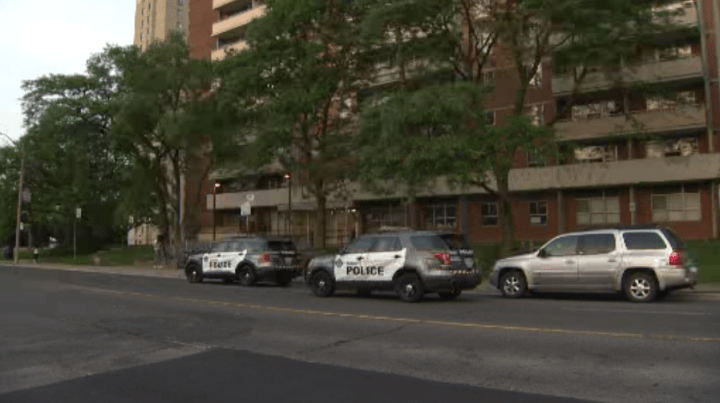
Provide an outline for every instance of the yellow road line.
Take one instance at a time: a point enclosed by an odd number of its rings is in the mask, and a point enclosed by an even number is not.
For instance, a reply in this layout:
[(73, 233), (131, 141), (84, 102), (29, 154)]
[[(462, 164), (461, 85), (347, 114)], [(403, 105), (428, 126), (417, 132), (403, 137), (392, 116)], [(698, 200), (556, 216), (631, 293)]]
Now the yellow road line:
[(720, 343), (720, 338), (683, 337), (668, 335), (647, 335), (636, 333), (627, 333), (592, 331), (520, 326), (497, 325), (476, 323), (418, 319), (333, 312), (268, 306), (260, 305), (175, 297), (164, 297), (152, 294), (120, 291), (97, 288), (89, 288), (83, 287), (81, 288), (102, 292), (130, 296), (161, 299), (203, 304), (213, 305), (287, 313), (367, 320), (395, 322), (399, 323), (474, 329), (540, 333), (605, 337), (632, 339), (648, 339), (665, 341), (701, 342)]

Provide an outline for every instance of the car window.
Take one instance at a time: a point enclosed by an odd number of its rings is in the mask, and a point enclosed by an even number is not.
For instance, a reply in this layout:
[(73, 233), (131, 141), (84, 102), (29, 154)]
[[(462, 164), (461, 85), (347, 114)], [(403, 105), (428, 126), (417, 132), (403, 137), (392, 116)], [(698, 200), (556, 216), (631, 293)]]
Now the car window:
[(457, 234), (444, 234), (440, 237), (453, 249), (470, 249), (466, 239), (463, 235)]
[(247, 253), (259, 253), (264, 252), (268, 250), (267, 244), (264, 240), (256, 239), (249, 239), (243, 241), (245, 249), (247, 249)]
[(213, 253), (221, 253), (226, 251), (228, 245), (227, 242), (220, 242), (213, 245), (212, 250)]
[(562, 256), (577, 255), (578, 236), (572, 236), (566, 236), (558, 238), (551, 242), (543, 249), (546, 256)]
[(229, 243), (228, 244), (227, 250), (225, 250), (225, 252), (229, 252), (240, 251), (244, 250), (244, 242), (240, 240), (236, 240)]
[(665, 249), (667, 246), (660, 236), (660, 235), (655, 232), (629, 232), (623, 234), (625, 245), (628, 250), (652, 250)]
[(419, 251), (449, 250), (449, 246), (447, 244), (440, 236), (434, 235), (423, 235), (421, 236), (415, 236), (411, 237), (411, 242), (414, 248)]
[(269, 241), (268, 244), (269, 248), (274, 251), (295, 251), (295, 247), (292, 241), (276, 240), (272, 240), (274, 241)]
[(580, 251), (585, 255), (606, 254), (612, 252), (616, 249), (616, 242), (614, 234), (588, 234), (580, 237)]
[(371, 247), (371, 252), (387, 252), (398, 251), (402, 249), (400, 239), (397, 237), (378, 237), (375, 242), (372, 248)]
[(371, 237), (361, 237), (356, 239), (345, 248), (345, 253), (363, 253), (369, 251), (372, 246), (375, 239)]
[(671, 247), (675, 250), (684, 250), (685, 248), (684, 242), (671, 230), (667, 228), (663, 228), (659, 231), (661, 231), (670, 244)]

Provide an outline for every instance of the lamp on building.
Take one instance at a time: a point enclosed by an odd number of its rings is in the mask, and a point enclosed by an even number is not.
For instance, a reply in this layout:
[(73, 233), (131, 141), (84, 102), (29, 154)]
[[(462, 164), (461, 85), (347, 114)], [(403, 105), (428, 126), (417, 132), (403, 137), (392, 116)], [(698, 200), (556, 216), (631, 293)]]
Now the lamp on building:
[(213, 242), (217, 241), (216, 240), (216, 198), (217, 190), (220, 186), (220, 183), (216, 182), (215, 181), (213, 188), (213, 208), (212, 212), (213, 234)]
[(292, 227), (292, 187), (291, 174), (287, 172), (284, 176), (284, 177), (288, 182), (288, 219), (287, 217), (288, 222), (288, 226), (290, 236), (292, 237), (293, 230)]

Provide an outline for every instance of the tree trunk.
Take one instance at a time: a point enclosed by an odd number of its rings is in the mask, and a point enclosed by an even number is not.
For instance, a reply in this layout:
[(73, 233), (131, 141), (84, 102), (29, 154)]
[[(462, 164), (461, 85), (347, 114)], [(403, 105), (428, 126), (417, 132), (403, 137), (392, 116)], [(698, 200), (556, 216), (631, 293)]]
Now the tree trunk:
[(498, 175), (497, 180), (497, 193), (501, 216), (502, 216), (502, 230), (503, 240), (502, 245), (503, 253), (507, 254), (512, 250), (515, 239), (514, 222), (513, 224), (512, 207), (509, 189), (509, 184), (508, 175)]
[(326, 244), (326, 208), (327, 200), (324, 192), (323, 181), (321, 180), (316, 180), (315, 189), (316, 187), (316, 192), (315, 196), (317, 202), (316, 207), (315, 234), (313, 243), (315, 248), (319, 249), (321, 248), (325, 248)]

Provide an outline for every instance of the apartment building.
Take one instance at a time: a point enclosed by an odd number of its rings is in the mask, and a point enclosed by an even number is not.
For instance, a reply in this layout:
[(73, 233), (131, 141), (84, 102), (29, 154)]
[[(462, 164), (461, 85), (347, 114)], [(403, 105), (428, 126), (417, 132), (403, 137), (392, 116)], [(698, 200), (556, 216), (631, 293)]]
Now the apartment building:
[[(684, 26), (676, 34), (654, 39), (638, 47), (636, 54), (622, 65), (623, 80), (657, 87), (656, 95), (637, 91), (618, 91), (605, 74), (591, 71), (573, 105), (555, 126), (564, 156), (557, 161), (546, 161), (531, 153), (518, 153), (510, 178), (516, 238), (541, 242), (563, 232), (599, 226), (655, 223), (670, 226), (686, 239), (718, 238), (718, 178), (720, 174), (720, 94), (718, 87), (718, 16), (720, 5), (714, 0), (699, 0), (700, 14), (693, 0), (685, 0), (666, 6), (684, 10), (677, 22)], [(502, 235), (497, 203), (481, 189), (453, 190), (441, 177), (436, 185), (422, 193), (413, 204), (406, 204), (400, 195), (373, 195), (354, 186), (346, 199), (334, 198), (328, 205), (327, 245), (342, 245), (353, 233), (370, 231), (384, 225), (408, 225), (466, 233), (473, 242), (498, 242)], [(201, 237), (205, 239), (214, 222), (220, 233), (243, 232), (246, 227), (239, 214), (242, 203), (251, 202), (250, 231), (282, 233), (291, 229), (295, 238), (311, 240), (314, 202), (289, 185), (284, 172), (264, 172), (253, 178), (237, 178), (231, 169), (215, 170), (203, 184)], [(190, 43), (198, 49), (196, 56), (220, 61), (228, 52), (245, 48), (244, 35), (246, 24), (266, 12), (261, 2), (245, 0), (191, 0)], [(543, 62), (527, 96), (528, 113), (538, 125), (550, 118), (571, 99), (572, 80), (569, 72), (553, 71), (551, 59)], [(498, 125), (512, 110), (517, 80), (513, 66), (495, 65), (485, 72), (487, 80), (495, 83), (495, 92), (487, 98), (486, 107)], [(385, 70), (375, 85), (385, 85), (397, 75)]]
[(163, 41), (167, 39), (170, 33), (178, 30), (182, 32), (188, 32), (189, 26), (189, 0), (137, 0), (136, 5), (134, 45), (141, 47), (144, 51), (150, 43), (157, 41)]

